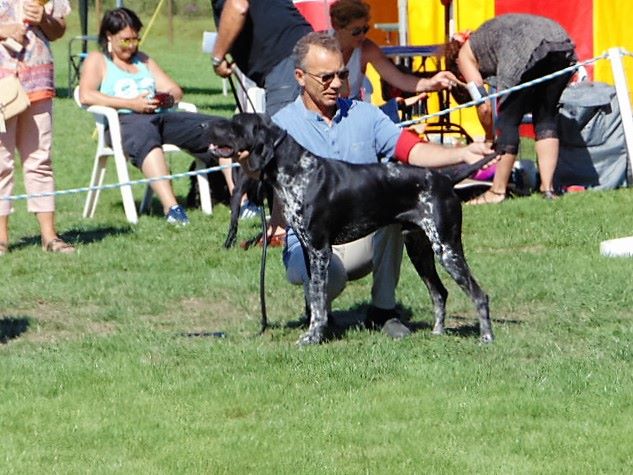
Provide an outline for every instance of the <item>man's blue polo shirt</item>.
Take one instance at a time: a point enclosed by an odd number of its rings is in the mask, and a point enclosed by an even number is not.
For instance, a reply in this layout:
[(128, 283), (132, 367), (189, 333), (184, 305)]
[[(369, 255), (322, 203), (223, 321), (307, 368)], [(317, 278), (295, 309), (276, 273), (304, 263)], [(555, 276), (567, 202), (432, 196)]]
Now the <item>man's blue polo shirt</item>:
[(279, 111), (272, 118), (277, 125), (284, 129), (301, 145), (314, 154), (326, 158), (340, 160), (355, 164), (374, 163), (385, 158), (390, 159), (394, 154), (397, 141), (402, 131), (378, 108), (368, 103), (339, 98), (338, 103), (338, 110), (330, 125), (318, 114), (307, 109), (300, 95), (296, 100)]

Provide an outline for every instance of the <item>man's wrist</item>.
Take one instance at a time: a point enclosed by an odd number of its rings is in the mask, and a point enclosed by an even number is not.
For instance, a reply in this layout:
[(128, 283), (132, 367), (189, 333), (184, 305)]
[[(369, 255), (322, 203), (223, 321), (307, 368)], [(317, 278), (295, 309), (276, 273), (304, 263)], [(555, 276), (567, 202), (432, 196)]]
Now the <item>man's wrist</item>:
[(225, 61), (225, 57), (224, 55), (220, 57), (216, 56), (212, 56), (212, 61), (211, 59), (212, 65), (215, 69), (216, 68)]

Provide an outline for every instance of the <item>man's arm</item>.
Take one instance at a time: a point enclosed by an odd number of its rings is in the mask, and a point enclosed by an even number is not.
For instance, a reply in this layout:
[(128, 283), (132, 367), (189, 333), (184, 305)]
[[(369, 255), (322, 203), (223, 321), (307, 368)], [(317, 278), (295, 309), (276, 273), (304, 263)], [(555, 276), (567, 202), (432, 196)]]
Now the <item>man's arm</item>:
[(236, 39), (242, 30), (246, 21), (250, 4), (248, 0), (227, 0), (223, 8), (218, 27), (218, 33), (214, 47), (212, 57), (213, 69), (220, 77), (227, 77), (231, 75), (233, 68), (229, 64), (225, 57), (229, 52)]
[(450, 147), (432, 143), (425, 142), (421, 142), (417, 134), (408, 130), (404, 130), (400, 135), (397, 142), (394, 155), (396, 160), (416, 166), (431, 168), (450, 166), (462, 163), (466, 163), (470, 164), (478, 161), (486, 154), (494, 152), (486, 143), (473, 143), (465, 147)]

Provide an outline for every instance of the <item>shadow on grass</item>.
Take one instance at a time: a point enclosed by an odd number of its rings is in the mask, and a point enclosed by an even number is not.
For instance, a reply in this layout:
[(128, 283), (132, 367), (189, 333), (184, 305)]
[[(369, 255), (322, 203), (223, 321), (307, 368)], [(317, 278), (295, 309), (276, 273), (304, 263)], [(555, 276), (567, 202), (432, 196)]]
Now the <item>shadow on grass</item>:
[[(362, 329), (366, 329), (364, 324), (369, 304), (360, 304), (343, 311), (335, 311), (331, 313), (328, 340), (338, 340), (343, 339), (348, 331)], [(478, 338), (480, 333), (478, 320), (474, 320), (470, 317), (464, 317), (456, 315), (447, 316), (447, 320), (455, 320), (459, 322), (456, 327), (446, 327), (446, 334), (450, 336), (456, 336), (460, 338)], [(420, 331), (432, 331), (434, 321), (411, 321), (413, 314), (411, 308), (397, 305), (397, 310), (400, 320), (414, 333)], [(310, 324), (302, 314), (298, 319), (289, 321), (284, 324), (273, 323), (269, 325), (270, 328), (307, 329)], [(496, 321), (506, 324), (522, 324), (517, 320), (504, 319)], [(495, 322), (493, 319), (493, 331)]]
[(0, 344), (5, 344), (9, 341), (17, 338), (22, 334), (26, 332), (30, 324), (30, 321), (28, 317), (20, 316), (8, 316), (4, 317), (0, 317)]
[[(101, 241), (106, 237), (114, 235), (124, 235), (133, 232), (132, 227), (119, 227), (108, 226), (87, 230), (82, 230), (72, 229), (58, 235), (64, 240), (72, 244), (88, 244)], [(16, 250), (35, 245), (41, 245), (41, 239), (39, 235), (22, 238), (11, 247)]]

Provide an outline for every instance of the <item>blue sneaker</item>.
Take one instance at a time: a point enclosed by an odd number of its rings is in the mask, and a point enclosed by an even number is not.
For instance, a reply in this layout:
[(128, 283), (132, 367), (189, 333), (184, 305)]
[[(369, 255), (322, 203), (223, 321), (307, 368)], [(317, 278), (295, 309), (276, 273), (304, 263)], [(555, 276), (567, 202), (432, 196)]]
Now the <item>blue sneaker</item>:
[(241, 205), (239, 218), (240, 220), (251, 219), (255, 218), (259, 216), (259, 207), (253, 204), (248, 201)]
[(183, 227), (189, 224), (189, 220), (185, 211), (183, 207), (179, 205), (173, 205), (169, 210), (166, 216), (166, 219), (168, 223), (179, 227)]

